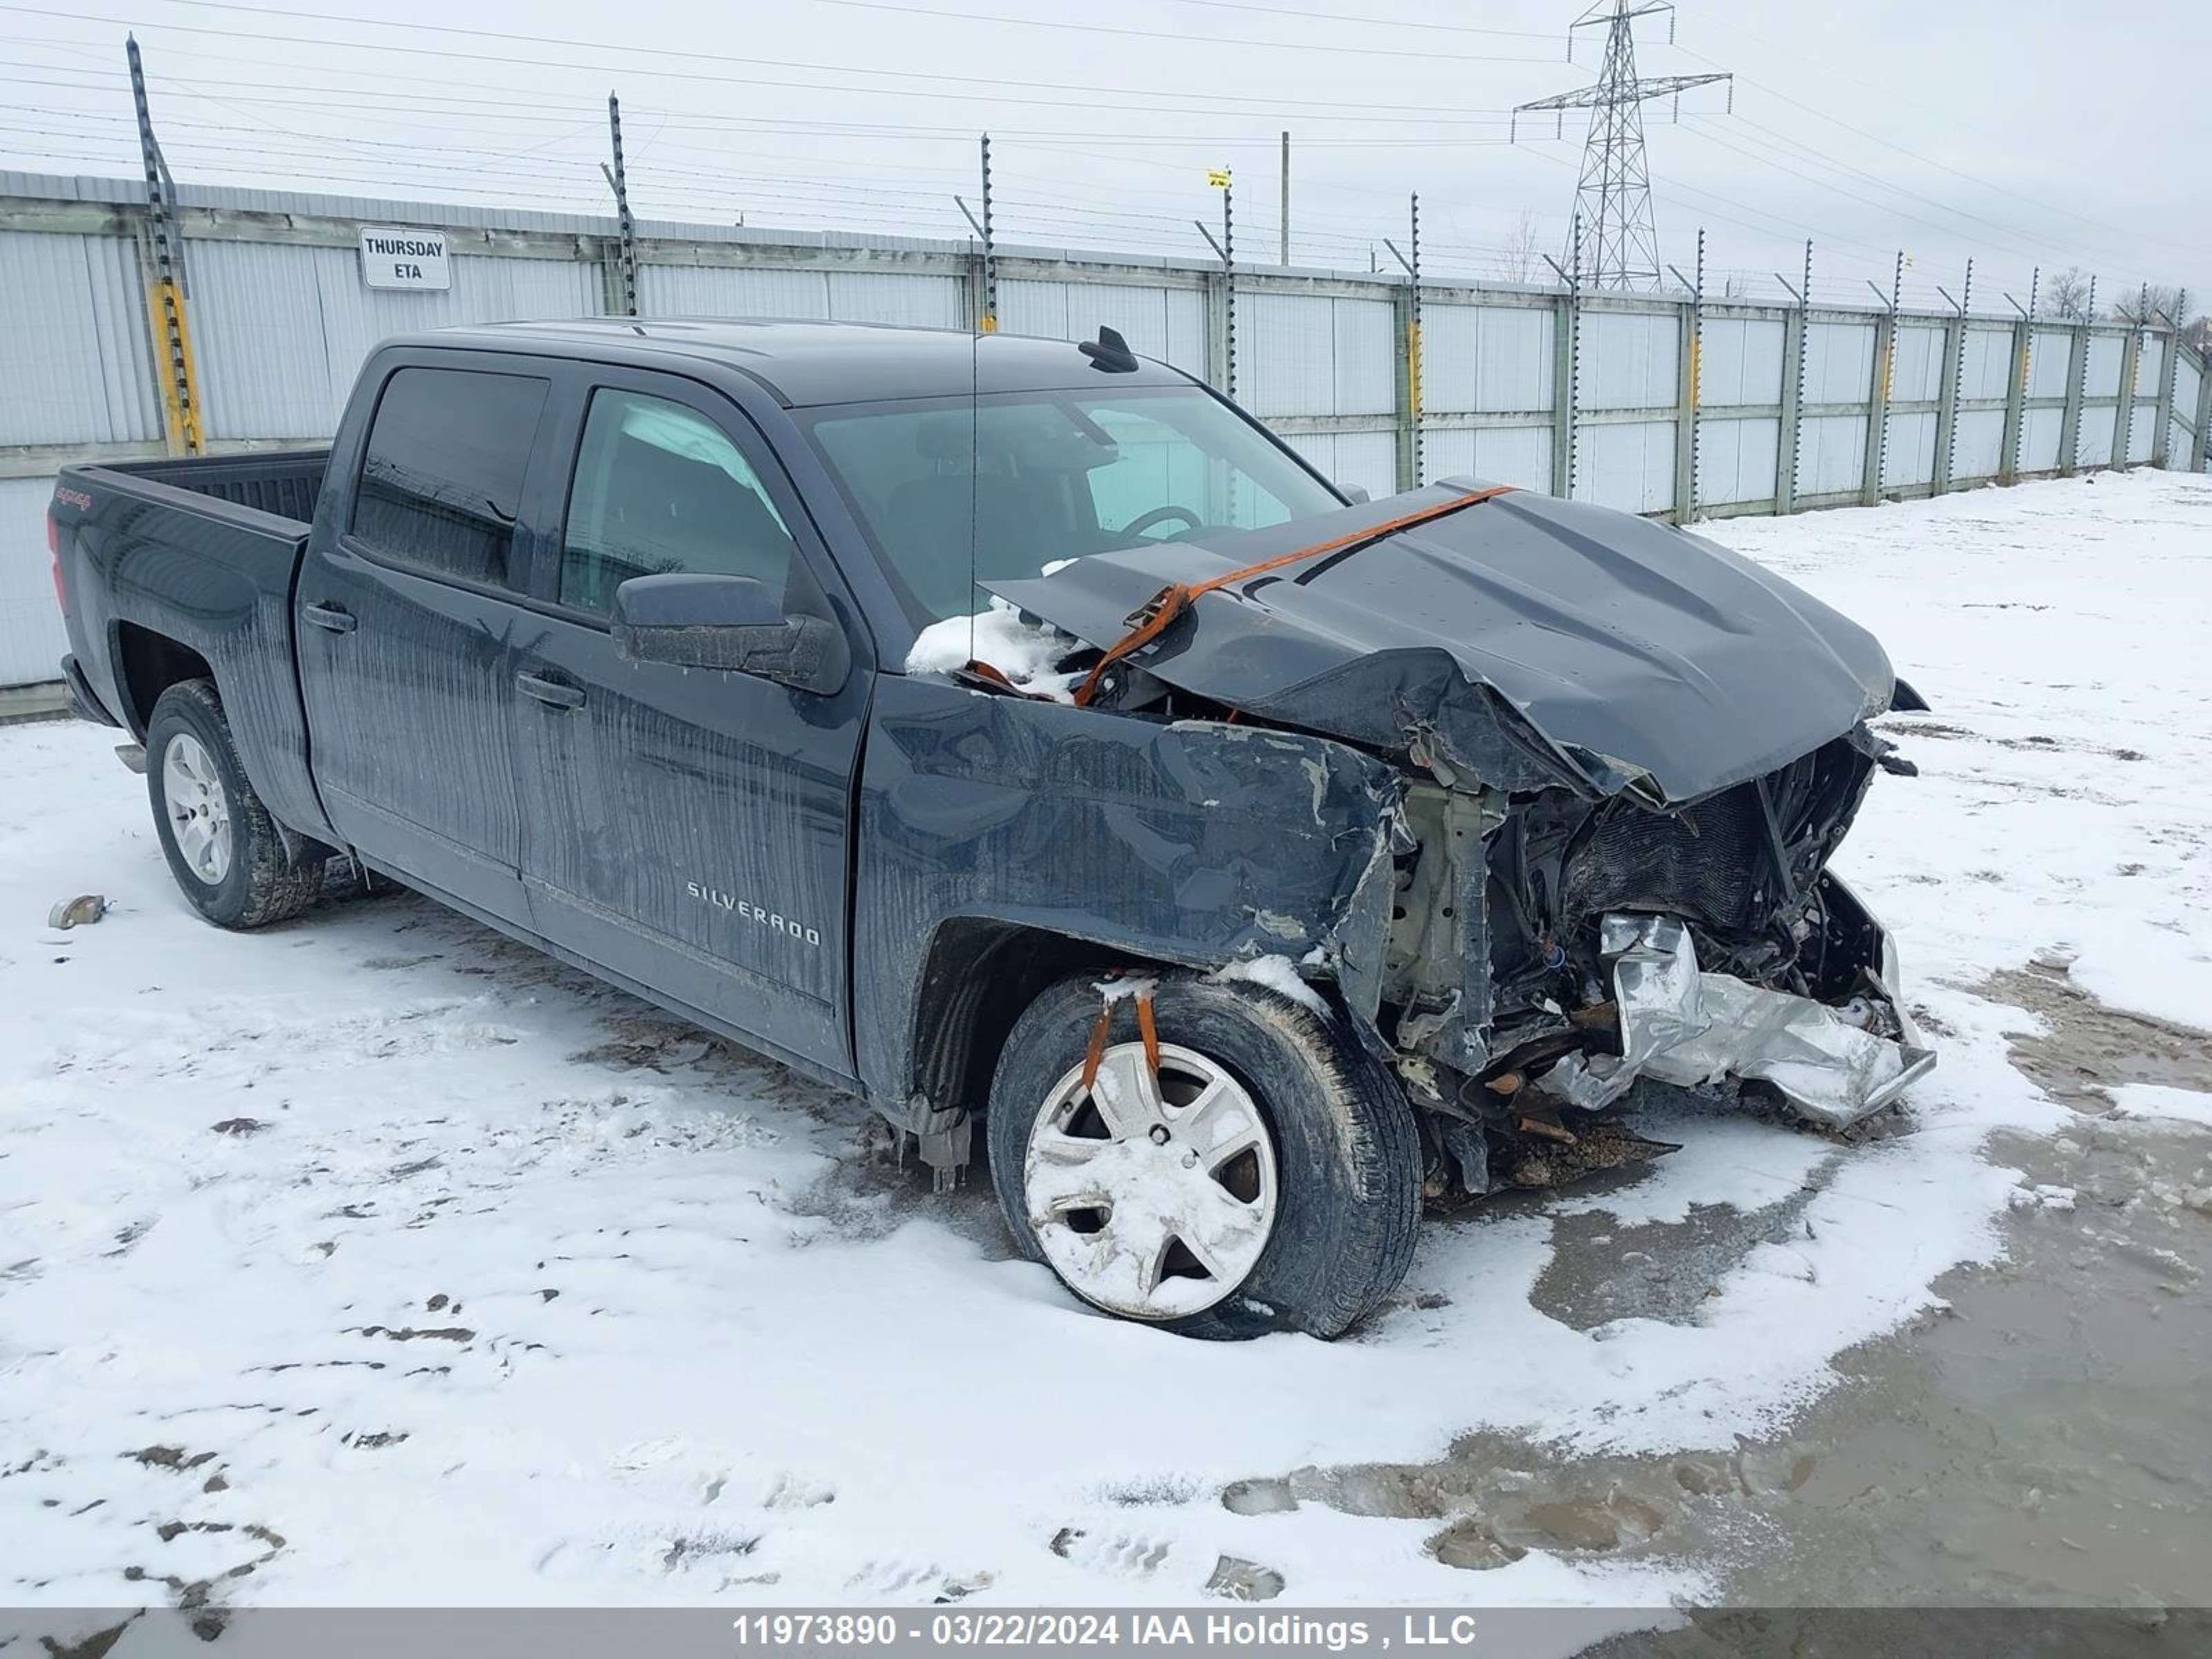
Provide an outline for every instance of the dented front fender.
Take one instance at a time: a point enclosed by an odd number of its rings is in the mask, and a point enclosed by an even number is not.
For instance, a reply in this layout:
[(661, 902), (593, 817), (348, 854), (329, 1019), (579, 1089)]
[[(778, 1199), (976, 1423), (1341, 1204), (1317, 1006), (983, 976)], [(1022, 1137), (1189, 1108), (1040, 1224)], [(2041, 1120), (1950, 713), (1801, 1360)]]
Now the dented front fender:
[(1349, 1006), (1371, 1020), (1379, 1002), (1392, 883), (1391, 839), (1401, 799), (1399, 775), (1382, 760), (1329, 739), (1217, 721), (1162, 722), (973, 690), (930, 678), (884, 676), (878, 684), (866, 744), (860, 800), (854, 963), (857, 1060), (872, 1098), (890, 1106), (908, 1099), (918, 989), (933, 935), (949, 920), (984, 916), (1103, 945), (1140, 957), (1204, 968), (1255, 955), (1288, 955), (1311, 975), (1335, 978)]

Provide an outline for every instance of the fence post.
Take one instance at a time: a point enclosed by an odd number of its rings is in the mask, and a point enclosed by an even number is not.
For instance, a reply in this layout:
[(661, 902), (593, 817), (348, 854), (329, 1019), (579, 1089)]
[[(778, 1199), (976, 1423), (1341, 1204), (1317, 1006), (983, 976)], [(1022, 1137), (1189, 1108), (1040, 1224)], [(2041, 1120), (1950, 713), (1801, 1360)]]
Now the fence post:
[(1410, 198), (1409, 253), (1405, 286), (1393, 289), (1394, 316), (1402, 348), (1395, 375), (1397, 392), (1397, 483), (1401, 492), (1419, 488), (1423, 482), (1421, 299), (1419, 199), (1416, 192)]
[(1999, 482), (2006, 486), (2014, 483), (2018, 472), (2024, 428), (2025, 404), (2032, 370), (2033, 325), (2032, 309), (2014, 323), (1999, 465)]
[(139, 49), (134, 37), (126, 37), (126, 52), (146, 189), (145, 242), (146, 300), (164, 416), (165, 447), (171, 455), (198, 456), (204, 452), (204, 437), (187, 305), (189, 291), (184, 237), (175, 221), (175, 187), (152, 125)]
[(1699, 232), (1698, 262), (1688, 301), (1680, 310), (1678, 356), (1678, 391), (1674, 522), (1685, 526), (1695, 521), (1697, 492), (1698, 420), (1701, 374), (1703, 243), (1705, 233)]
[(1777, 515), (1784, 515), (1795, 511), (1798, 448), (1801, 433), (1806, 321), (1805, 309), (1801, 304), (1784, 313), (1784, 364), (1796, 366), (1796, 374), (1785, 373), (1782, 381), (1775, 493)]
[(2212, 353), (2197, 352), (2198, 372), (2198, 393), (2191, 454), (2191, 471), (2200, 472), (2205, 470), (2208, 459), (2212, 457), (2212, 431), (2208, 431), (2208, 426), (2212, 426)]
[(1897, 322), (1893, 309), (1877, 315), (1869, 395), (1869, 405), (1860, 496), (1862, 504), (1871, 507), (1880, 501), (1886, 461), (1887, 408), (1894, 364)]
[(616, 202), (618, 234), (618, 273), (622, 315), (638, 315), (639, 285), (635, 224), (627, 198), (626, 173), (618, 100), (611, 92), (607, 98), (612, 168), (606, 175)]
[(1564, 290), (1557, 298), (1554, 307), (1553, 401), (1552, 416), (1551, 494), (1561, 499), (1571, 499), (1575, 481), (1575, 441), (1579, 365), (1580, 214), (1576, 215), (1571, 233), (1571, 270), (1563, 271), (1546, 256), (1564, 284)]
[(1227, 277), (1222, 270), (1206, 272), (1203, 278), (1206, 332), (1206, 382), (1218, 390), (1227, 389), (1230, 342), (1229, 303)]
[(1955, 441), (1959, 394), (1962, 380), (1968, 315), (1970, 310), (1972, 260), (1967, 260), (1960, 299), (1954, 305), (1954, 315), (1947, 325), (1944, 338), (1946, 374), (1939, 394), (1935, 452), (1931, 465), (1931, 495), (1941, 495), (1949, 490), (1955, 467)]
[(2069, 380), (2059, 441), (2058, 469), (2063, 476), (2070, 476), (2079, 470), (2079, 435), (2086, 389), (2090, 340), (2089, 328), (2086, 321), (2074, 325), (2069, 349)]
[(2119, 386), (2120, 396), (2114, 422), (2112, 466), (2116, 471), (2127, 471), (2131, 439), (2141, 334), (2139, 328), (2131, 327), (2124, 337)]
[[(2166, 333), (2154, 416), (2155, 425), (2151, 464), (2160, 470), (2170, 469), (2177, 363), (2176, 359), (2180, 345), (2178, 330)], [(2176, 307), (2185, 313), (2185, 301)]]

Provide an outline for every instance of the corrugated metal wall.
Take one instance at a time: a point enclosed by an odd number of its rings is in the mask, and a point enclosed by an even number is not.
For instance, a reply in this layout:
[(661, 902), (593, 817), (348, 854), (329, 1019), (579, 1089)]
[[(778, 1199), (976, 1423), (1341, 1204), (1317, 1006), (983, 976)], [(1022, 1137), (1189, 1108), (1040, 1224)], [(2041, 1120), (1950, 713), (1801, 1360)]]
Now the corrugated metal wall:
[[(1883, 442), (1881, 488), (1911, 492), (1992, 478), (2002, 471), (2016, 335), (2012, 324), (1899, 316), (1892, 361), (1877, 364), (1877, 317), (1820, 311), (1804, 319), (1802, 381), (1790, 350), (1797, 319), (1779, 308), (1726, 302), (1699, 320), (1694, 416), (1681, 381), (1688, 317), (1680, 303), (1517, 289), (1424, 290), (1419, 471), (1424, 479), (1468, 474), (1543, 490), (1570, 472), (1576, 497), (1643, 513), (1676, 512), (1682, 445), (1694, 421), (1696, 510), (1772, 511), (1783, 485), (1798, 503), (1861, 499), (1872, 441)], [(609, 221), (577, 216), (187, 186), (185, 208), (291, 216), (279, 229), (226, 222), (189, 243), (191, 301), (207, 434), (217, 447), (327, 438), (368, 349), (388, 335), (458, 324), (599, 313), (605, 302)], [(163, 434), (138, 243), (103, 209), (94, 223), (0, 233), (0, 686), (51, 677), (63, 641), (47, 574), (42, 521), (54, 465), (76, 457), (160, 452)], [(1337, 482), (1389, 495), (1408, 462), (1400, 277), (1238, 270), (1235, 362), (1240, 399)], [(965, 328), (977, 276), (971, 244), (647, 223), (639, 299), (648, 314), (778, 316)], [(2202, 449), (2199, 361), (2185, 352), (2172, 365), (2173, 404), (2162, 407), (2169, 344), (2161, 333), (2137, 337), (2133, 382), (2123, 388), (2127, 331), (2035, 326), (2020, 408), (2019, 471), (2108, 465), (2121, 437), (2126, 459), (2186, 465)], [(999, 325), (1008, 332), (1080, 340), (1110, 325), (1140, 352), (1203, 375), (1221, 344), (1218, 268), (1037, 249), (1001, 252)], [(450, 292), (416, 294), (368, 290), (350, 240), (358, 223), (437, 224), (456, 233)], [(136, 207), (137, 182), (3, 174), (0, 195), (46, 208), (74, 202)], [(1573, 410), (1560, 409), (1561, 344), (1571, 343)], [(1781, 416), (1798, 404), (1794, 468)], [(2063, 453), (2070, 408), (2077, 410), (2072, 453)], [(1887, 416), (1872, 418), (1886, 377)]]
[[(1205, 294), (1199, 289), (1098, 284), (1016, 278), (1000, 280), (997, 289), (999, 326), (1005, 332), (1066, 340), (1092, 339), (1102, 325), (1117, 329), (1135, 351), (1203, 377), (1206, 368), (1206, 308)], [(958, 316), (945, 325), (959, 326)]]
[(0, 235), (0, 445), (147, 441), (160, 437), (161, 425), (136, 243), (118, 237), (20, 233)]
[(223, 440), (320, 440), (332, 432), (359, 368), (376, 343), (392, 335), (456, 325), (579, 316), (600, 311), (598, 269), (575, 261), (454, 254), (450, 291), (416, 293), (368, 289), (361, 280), (357, 255), (350, 249), (196, 240), (187, 244), (195, 339), (210, 438)]

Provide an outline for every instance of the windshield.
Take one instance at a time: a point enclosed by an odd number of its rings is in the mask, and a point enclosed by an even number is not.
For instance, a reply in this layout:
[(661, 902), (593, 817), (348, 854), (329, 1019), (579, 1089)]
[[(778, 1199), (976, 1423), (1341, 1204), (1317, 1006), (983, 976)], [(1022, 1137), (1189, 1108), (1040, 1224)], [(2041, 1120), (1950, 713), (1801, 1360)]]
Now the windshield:
[(975, 401), (939, 399), (824, 410), (810, 422), (813, 439), (903, 593), (916, 626), (982, 610), (986, 601), (973, 582), (1036, 577), (1049, 564), (1110, 550), (1256, 527), (1329, 511), (1343, 504), (1328, 488), (1237, 411), (1197, 386), (1004, 394)]

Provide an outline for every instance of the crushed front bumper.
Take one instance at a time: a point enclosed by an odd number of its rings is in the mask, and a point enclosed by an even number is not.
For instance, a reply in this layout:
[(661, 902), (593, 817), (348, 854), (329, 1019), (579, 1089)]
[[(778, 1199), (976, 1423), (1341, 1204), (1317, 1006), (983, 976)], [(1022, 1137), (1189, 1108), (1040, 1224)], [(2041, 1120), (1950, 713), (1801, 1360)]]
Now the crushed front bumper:
[(1676, 916), (1609, 914), (1601, 924), (1601, 951), (1611, 973), (1622, 1053), (1570, 1057), (1540, 1079), (1541, 1087), (1574, 1105), (1596, 1110), (1623, 1096), (1639, 1075), (1688, 1087), (1732, 1079), (1767, 1083), (1801, 1115), (1834, 1128), (1849, 1127), (1892, 1103), (1936, 1061), (1900, 998), (1895, 944), (1832, 876), (1831, 887), (1859, 913), (1865, 951), (1855, 987), (1837, 1005), (1763, 988), (1734, 976), (1700, 969), (1689, 927)]

